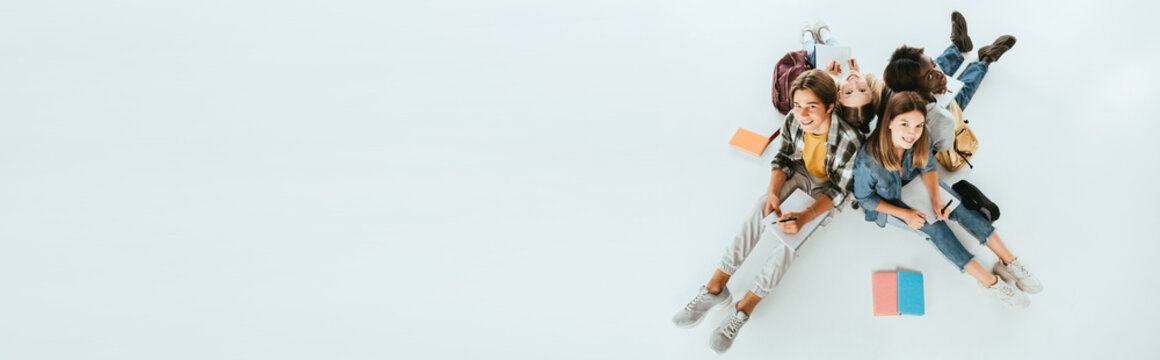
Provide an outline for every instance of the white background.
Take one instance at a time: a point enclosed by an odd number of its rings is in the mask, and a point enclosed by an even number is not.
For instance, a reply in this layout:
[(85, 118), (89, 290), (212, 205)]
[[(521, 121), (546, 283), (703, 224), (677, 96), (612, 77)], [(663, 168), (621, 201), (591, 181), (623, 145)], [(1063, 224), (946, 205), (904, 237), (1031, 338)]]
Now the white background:
[[(0, 359), (143, 359), (712, 358), (707, 337), (725, 313), (713, 313), (697, 329), (675, 329), (669, 319), (710, 276), (726, 245), (767, 182), (773, 150), (759, 160), (726, 145), (738, 126), (770, 135), (781, 122), (769, 99), (772, 66), (785, 52), (799, 49), (799, 23), (822, 16), (868, 72), (880, 73), (894, 47), (909, 43), (937, 56), (948, 44), (950, 11), (963, 10), (977, 49), (1001, 34), (1015, 34), (1019, 43), (994, 65), (965, 113), (982, 144), (973, 169), (945, 175), (947, 182), (969, 177), (1003, 208), (998, 231), (1046, 284), (1027, 310), (1012, 311), (980, 292), (924, 241), (899, 230), (878, 228), (848, 210), (810, 240), (780, 286), (759, 306), (726, 358), (1154, 358), (1160, 356), (1157, 261), (1157, 150), (1155, 6), (1142, 1), (1045, 4), (1018, 2), (779, 3), (768, 1), (410, 2), (208, 1), (183, 4), (130, 0), (8, 2), (0, 11)], [(869, 274), (898, 268), (926, 275), (926, 316), (873, 318)], [(744, 294), (770, 247), (762, 246), (728, 286)], [(994, 254), (965, 239), (984, 267), (994, 263)]]

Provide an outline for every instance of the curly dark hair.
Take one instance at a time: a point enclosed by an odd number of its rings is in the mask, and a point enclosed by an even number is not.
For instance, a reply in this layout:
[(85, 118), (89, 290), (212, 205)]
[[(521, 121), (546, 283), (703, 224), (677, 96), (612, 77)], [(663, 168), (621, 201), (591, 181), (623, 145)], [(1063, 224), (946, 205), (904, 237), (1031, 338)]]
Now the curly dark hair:
[(887, 87), (895, 92), (912, 91), (916, 92), (925, 100), (929, 102), (934, 101), (933, 96), (930, 89), (925, 88), (920, 81), (923, 75), (920, 70), (923, 57), (924, 49), (903, 45), (895, 50), (892, 55), (888, 64), (883, 72), (883, 79)]

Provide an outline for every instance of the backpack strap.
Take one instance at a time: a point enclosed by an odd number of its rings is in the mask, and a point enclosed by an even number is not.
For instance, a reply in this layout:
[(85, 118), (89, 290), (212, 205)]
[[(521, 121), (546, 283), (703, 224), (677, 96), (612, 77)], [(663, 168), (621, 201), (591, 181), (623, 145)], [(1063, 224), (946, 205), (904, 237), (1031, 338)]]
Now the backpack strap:
[(956, 147), (955, 151), (969, 167), (969, 168), (973, 169), (973, 164), (968, 160), (968, 156), (972, 154), (961, 152)]

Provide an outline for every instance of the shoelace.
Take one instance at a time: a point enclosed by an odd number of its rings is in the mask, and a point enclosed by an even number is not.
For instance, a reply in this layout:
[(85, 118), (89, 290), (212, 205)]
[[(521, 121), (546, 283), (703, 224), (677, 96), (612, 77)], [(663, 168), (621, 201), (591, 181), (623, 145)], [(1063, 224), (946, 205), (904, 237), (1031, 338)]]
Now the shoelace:
[(744, 320), (739, 317), (734, 316), (730, 322), (723, 330), (723, 334), (729, 339), (733, 339), (736, 335), (740, 327), (744, 324)]
[(1025, 268), (1022, 264), (1009, 264), (1008, 266), (1013, 269), (1016, 274), (1016, 277), (1021, 278), (1026, 278), (1031, 276), (1030, 271)]
[(706, 292), (701, 292), (692, 300), (686, 305), (685, 310), (686, 311), (691, 311), (709, 294)]
[[(998, 291), (1003, 294), (1009, 297), (1013, 296), (1015, 295), (1014, 291), (1011, 287), (1007, 286), (1002, 286), (998, 283), (997, 283), (991, 287), (998, 287)], [(1002, 280), (998, 281), (1002, 283)]]

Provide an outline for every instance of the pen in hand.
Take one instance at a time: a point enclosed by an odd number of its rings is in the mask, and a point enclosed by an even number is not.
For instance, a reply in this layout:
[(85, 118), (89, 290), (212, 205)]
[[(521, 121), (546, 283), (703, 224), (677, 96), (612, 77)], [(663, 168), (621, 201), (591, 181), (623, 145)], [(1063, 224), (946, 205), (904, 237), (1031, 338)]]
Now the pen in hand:
[(798, 219), (797, 217), (790, 217), (788, 218), (782, 219), (777, 221), (777, 223), (782, 223), (792, 221), (794, 221)]
[(953, 201), (955, 199), (951, 198), (946, 205), (940, 210), (940, 214), (944, 212), (946, 212), (945, 211)]

